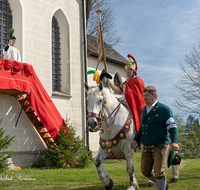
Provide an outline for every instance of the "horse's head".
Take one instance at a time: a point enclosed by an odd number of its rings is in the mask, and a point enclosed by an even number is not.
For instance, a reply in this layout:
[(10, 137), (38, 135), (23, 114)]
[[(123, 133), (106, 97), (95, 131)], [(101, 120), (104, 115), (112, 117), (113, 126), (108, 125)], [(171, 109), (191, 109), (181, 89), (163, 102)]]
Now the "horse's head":
[(86, 83), (85, 86), (85, 87), (88, 93), (88, 95), (86, 99), (87, 103), (87, 112), (88, 110), (87, 122), (90, 131), (94, 131), (95, 132), (99, 130), (100, 128), (99, 123), (101, 126), (101, 120), (104, 104), (105, 106), (105, 100), (103, 94), (103, 84), (101, 81), (98, 86), (98, 87), (94, 88), (96, 87), (89, 88)]

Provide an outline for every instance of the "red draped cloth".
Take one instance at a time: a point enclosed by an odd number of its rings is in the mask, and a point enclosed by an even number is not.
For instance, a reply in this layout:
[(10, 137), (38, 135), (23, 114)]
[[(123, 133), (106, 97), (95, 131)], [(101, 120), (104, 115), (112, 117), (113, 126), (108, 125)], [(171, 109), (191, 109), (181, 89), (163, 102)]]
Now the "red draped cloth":
[(64, 121), (51, 99), (47, 93), (39, 79), (36, 74), (32, 66), (32, 65), (26, 63), (22, 63), (5, 59), (1, 59), (0, 57), (0, 89), (16, 90), (27, 93), (29, 94), (27, 98), (28, 101), (32, 108), (35, 112), (40, 120), (47, 130), (53, 139), (56, 141), (56, 138), (61, 127), (62, 126), (66, 125)]
[(140, 120), (141, 116), (141, 112), (142, 108), (146, 105), (143, 99), (143, 90), (145, 86), (144, 83), (141, 78), (140, 78), (136, 76), (134, 78), (127, 82), (125, 92), (125, 97), (128, 104), (128, 105), (133, 117), (135, 130), (135, 133), (137, 133), (140, 127), (141, 122)]

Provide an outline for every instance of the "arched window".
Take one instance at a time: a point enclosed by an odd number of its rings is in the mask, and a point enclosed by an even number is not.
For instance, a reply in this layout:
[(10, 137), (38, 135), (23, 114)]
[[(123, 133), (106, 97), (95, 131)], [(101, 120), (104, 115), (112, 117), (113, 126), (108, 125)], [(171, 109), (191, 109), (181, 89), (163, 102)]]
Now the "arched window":
[(119, 74), (120, 73), (116, 73), (114, 77), (114, 85), (118, 87), (120, 84), (121, 86), (122, 81), (121, 83), (121, 78)]
[[(120, 74), (117, 72), (114, 77), (114, 85), (117, 87), (121, 85), (122, 84), (122, 80)], [(122, 94), (120, 93), (122, 92), (118, 93), (116, 94)]]
[(8, 0), (0, 0), (0, 57), (3, 58), (3, 50), (4, 46), (6, 46), (8, 44), (9, 40), (9, 28), (12, 28), (12, 14), (11, 10), (10, 5), (8, 2)]
[(54, 17), (53, 16), (52, 23), (52, 90), (55, 91), (61, 92), (61, 56), (60, 39), (60, 30), (57, 19)]
[(58, 96), (67, 98), (71, 98), (71, 76), (70, 59), (71, 61), (70, 54), (70, 29), (68, 20), (62, 9), (58, 9), (54, 14), (52, 18), (52, 95), (54, 96)]

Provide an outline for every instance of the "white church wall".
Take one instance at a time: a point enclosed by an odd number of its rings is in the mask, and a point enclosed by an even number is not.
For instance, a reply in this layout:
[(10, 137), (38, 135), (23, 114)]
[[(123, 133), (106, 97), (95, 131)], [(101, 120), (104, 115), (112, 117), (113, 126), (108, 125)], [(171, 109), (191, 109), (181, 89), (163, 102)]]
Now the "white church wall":
[(7, 95), (2, 95), (1, 93), (0, 98), (0, 108), (1, 106), (0, 113), (0, 119), (2, 119), (2, 123), (1, 123), (0, 127), (3, 127), (5, 131), (5, 135), (14, 136), (15, 136), (14, 140), (8, 150), (13, 150), (17, 152), (20, 151), (30, 151), (32, 152), (42, 150), (46, 150), (46, 146), (40, 138), (37, 132), (33, 126), (32, 125), (29, 119), (24, 112), (23, 110), (16, 126), (15, 125), (17, 121), (21, 108), (15, 97)]

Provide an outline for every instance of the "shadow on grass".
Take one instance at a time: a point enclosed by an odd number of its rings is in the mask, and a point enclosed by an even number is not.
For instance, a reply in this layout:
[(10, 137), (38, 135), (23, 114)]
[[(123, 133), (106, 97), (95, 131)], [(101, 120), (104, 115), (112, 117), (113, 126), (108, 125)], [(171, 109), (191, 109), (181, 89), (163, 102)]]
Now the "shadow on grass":
[(107, 160), (103, 160), (102, 163), (103, 164), (115, 164), (122, 161), (122, 162), (127, 160), (122, 159), (118, 160), (109, 159), (105, 159)]
[(191, 177), (193, 176), (189, 177), (185, 176), (186, 177), (181, 176), (181, 179), (179, 178), (178, 182), (182, 182), (181, 181), (185, 182), (187, 180), (193, 180), (197, 179), (200, 180), (200, 177)]
[[(80, 187), (76, 189), (78, 190), (104, 190), (106, 189), (102, 186), (91, 186), (89, 187)], [(120, 185), (118, 186), (113, 186), (113, 188), (111, 189), (118, 190), (126, 190), (127, 188), (127, 186)]]
[[(92, 186), (85, 187), (73, 188), (73, 190), (95, 190), (93, 189), (98, 190), (105, 190), (105, 188), (104, 187), (100, 185), (95, 185), (97, 186), (94, 185)], [(115, 190), (126, 190), (128, 188), (128, 184), (126, 185), (114, 185), (112, 189)], [(145, 188), (147, 184), (139, 184), (139, 187), (144, 189)]]

